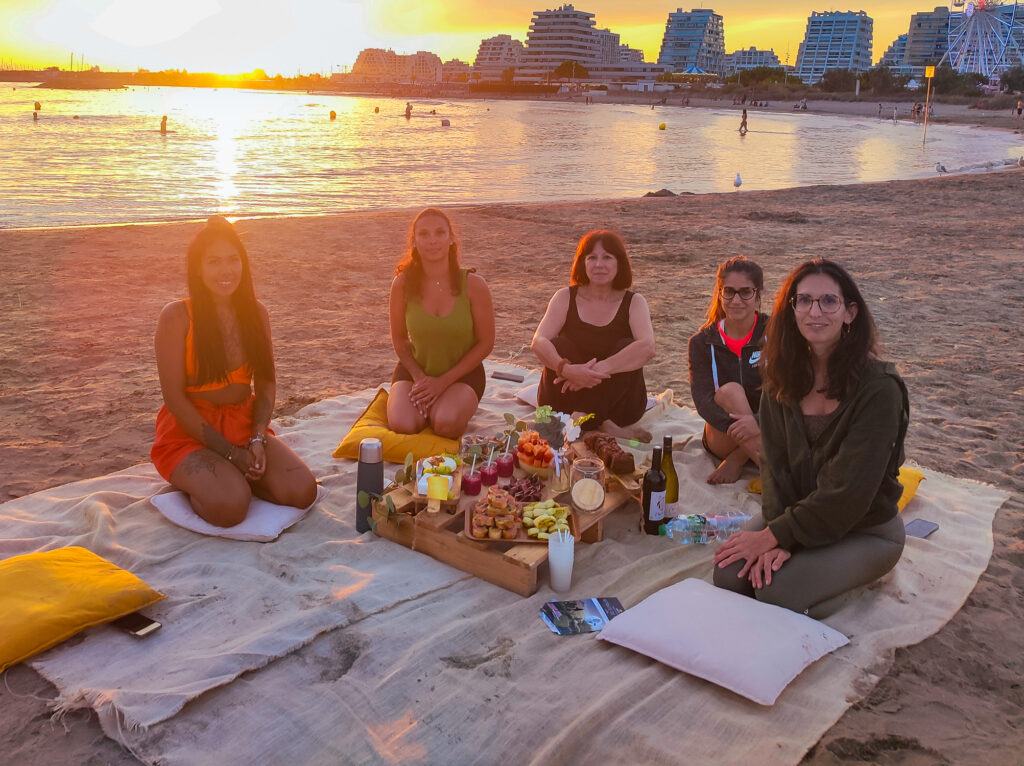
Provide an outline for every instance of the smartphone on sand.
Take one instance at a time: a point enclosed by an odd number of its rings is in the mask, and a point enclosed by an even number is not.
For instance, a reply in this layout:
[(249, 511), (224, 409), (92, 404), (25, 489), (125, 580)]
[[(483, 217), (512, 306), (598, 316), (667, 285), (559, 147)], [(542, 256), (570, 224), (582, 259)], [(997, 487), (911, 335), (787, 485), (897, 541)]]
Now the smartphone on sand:
[(137, 638), (143, 638), (153, 633), (161, 627), (162, 624), (145, 616), (138, 612), (134, 612), (112, 621), (113, 625)]
[(922, 538), (926, 538), (939, 528), (936, 523), (922, 519), (914, 519), (906, 524), (905, 529), (907, 535)]

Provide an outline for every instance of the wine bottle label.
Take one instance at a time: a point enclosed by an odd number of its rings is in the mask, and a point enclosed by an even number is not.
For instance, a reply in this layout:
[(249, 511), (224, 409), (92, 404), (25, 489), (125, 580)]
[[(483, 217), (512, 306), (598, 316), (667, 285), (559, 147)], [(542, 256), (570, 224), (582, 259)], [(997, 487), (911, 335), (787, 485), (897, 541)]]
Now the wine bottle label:
[(650, 494), (649, 509), (649, 517), (651, 521), (660, 521), (664, 519), (666, 503), (665, 501), (666, 493), (662, 491), (660, 492), (653, 492)]

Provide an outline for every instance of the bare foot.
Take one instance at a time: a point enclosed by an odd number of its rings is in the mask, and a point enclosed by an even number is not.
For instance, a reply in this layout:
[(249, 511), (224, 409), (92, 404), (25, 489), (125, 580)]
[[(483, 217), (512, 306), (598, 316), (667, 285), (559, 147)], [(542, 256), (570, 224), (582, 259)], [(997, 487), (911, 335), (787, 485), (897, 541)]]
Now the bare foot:
[(648, 431), (636, 425), (621, 427), (610, 420), (606, 420), (601, 425), (600, 430), (616, 437), (626, 439), (647, 443), (651, 442), (652, 436)]
[(743, 468), (747, 460), (746, 456), (740, 448), (730, 453), (712, 473), (708, 477), (706, 481), (710, 484), (720, 484), (733, 483), (739, 480)]

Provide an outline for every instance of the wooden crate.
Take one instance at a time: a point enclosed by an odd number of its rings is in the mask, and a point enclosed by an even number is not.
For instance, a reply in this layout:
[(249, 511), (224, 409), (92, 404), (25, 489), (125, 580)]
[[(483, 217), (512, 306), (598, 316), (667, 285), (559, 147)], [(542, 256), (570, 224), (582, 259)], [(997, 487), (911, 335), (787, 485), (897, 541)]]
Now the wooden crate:
[(393, 499), (397, 513), (390, 515), (385, 502), (374, 500), (372, 507), (372, 518), (374, 522), (374, 532), (379, 536), (383, 537), (406, 547), (412, 548), (414, 535), (414, 521), (415, 507), (413, 493), (405, 486), (391, 488), (384, 496)]
[[(373, 518), (376, 522), (375, 531), (378, 535), (425, 554), (454, 567), (523, 596), (529, 596), (537, 591), (540, 569), (547, 561), (547, 546), (539, 543), (494, 543), (472, 539), (465, 534), (465, 514), (478, 498), (464, 498), (453, 512), (417, 512), (414, 497), (407, 487), (396, 487), (386, 493), (394, 501), (397, 513), (388, 515), (384, 502), (374, 502)], [(607, 491), (605, 504), (596, 513), (576, 515), (582, 542), (593, 543), (603, 539), (603, 520), (610, 513), (635, 505), (627, 491), (618, 484), (612, 484)]]

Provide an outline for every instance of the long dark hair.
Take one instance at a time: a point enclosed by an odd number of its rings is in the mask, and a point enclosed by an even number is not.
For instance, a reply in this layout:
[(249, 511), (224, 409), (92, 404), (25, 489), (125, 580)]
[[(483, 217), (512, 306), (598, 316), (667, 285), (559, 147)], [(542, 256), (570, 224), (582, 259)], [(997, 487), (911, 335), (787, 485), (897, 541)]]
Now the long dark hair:
[(448, 265), (452, 295), (459, 296), (462, 286), (459, 255), (459, 244), (455, 229), (448, 215), (436, 208), (426, 208), (415, 216), (408, 233), (408, 249), (405, 255), (395, 268), (395, 275), (405, 274), (405, 298), (421, 295), (424, 275), (421, 258), (415, 243), (415, 234), (418, 223), (425, 217), (435, 216), (444, 220), (448, 227), (452, 241), (448, 251)]
[(705, 321), (701, 329), (714, 324), (726, 316), (722, 303), (723, 280), (731, 273), (741, 273), (747, 276), (753, 283), (759, 299), (763, 289), (764, 281), (762, 268), (755, 262), (742, 256), (735, 256), (721, 263), (716, 274), (716, 281), (711, 301), (707, 311)]
[(632, 271), (630, 262), (623, 239), (617, 232), (603, 229), (597, 229), (586, 233), (579, 242), (571, 269), (570, 282), (572, 286), (589, 284), (589, 278), (586, 273), (586, 256), (590, 254), (599, 242), (604, 250), (615, 257), (617, 262), (617, 271), (612, 283), (612, 288), (625, 290), (632, 286)]
[(201, 385), (228, 380), (227, 360), (214, 300), (202, 280), (202, 259), (209, 247), (219, 241), (226, 242), (238, 252), (243, 267), (240, 283), (230, 299), (237, 319), (247, 362), (256, 376), (266, 380), (275, 380), (275, 373), (269, 339), (256, 301), (248, 254), (232, 224), (220, 216), (212, 216), (190, 243), (187, 253), (187, 278), (192, 311), (195, 362), (197, 374), (196, 383)]
[(814, 259), (798, 266), (789, 274), (776, 296), (763, 350), (763, 381), (768, 391), (780, 402), (794, 405), (810, 392), (814, 384), (811, 349), (798, 328), (791, 302), (798, 284), (809, 275), (820, 274), (832, 278), (839, 285), (845, 305), (856, 304), (857, 312), (852, 322), (842, 334), (827, 363), (827, 397), (840, 401), (855, 389), (870, 361), (879, 354), (876, 326), (866, 303), (848, 272), (836, 263), (822, 259)]

